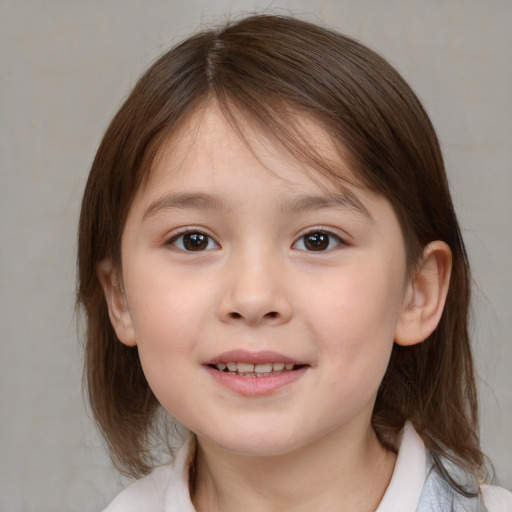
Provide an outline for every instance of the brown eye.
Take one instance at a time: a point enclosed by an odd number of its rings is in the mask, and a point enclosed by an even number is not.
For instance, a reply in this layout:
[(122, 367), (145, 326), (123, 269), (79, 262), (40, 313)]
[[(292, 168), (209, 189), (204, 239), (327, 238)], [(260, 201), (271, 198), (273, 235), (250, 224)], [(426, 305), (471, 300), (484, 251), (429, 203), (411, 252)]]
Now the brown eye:
[(304, 244), (307, 249), (311, 251), (322, 251), (327, 249), (329, 245), (329, 235), (322, 233), (314, 233), (304, 236)]
[(171, 240), (171, 244), (177, 248), (189, 252), (195, 252), (218, 248), (220, 248), (211, 237), (201, 232), (187, 232), (187, 233), (179, 235)]
[(342, 241), (339, 237), (331, 233), (324, 231), (314, 231), (303, 236), (294, 244), (293, 248), (299, 250), (320, 252), (323, 251), (327, 251), (340, 245)]
[(183, 236), (183, 244), (185, 249), (191, 251), (200, 251), (206, 249), (208, 242), (208, 237), (201, 233), (191, 233)]

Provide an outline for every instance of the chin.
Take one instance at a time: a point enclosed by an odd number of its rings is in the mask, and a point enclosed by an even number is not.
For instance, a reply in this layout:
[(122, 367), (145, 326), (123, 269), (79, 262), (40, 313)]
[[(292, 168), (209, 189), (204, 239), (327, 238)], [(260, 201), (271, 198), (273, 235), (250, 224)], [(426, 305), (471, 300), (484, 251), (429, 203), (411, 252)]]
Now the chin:
[(293, 451), (308, 443), (308, 441), (298, 436), (296, 432), (286, 432), (277, 426), (271, 429), (233, 428), (224, 435), (215, 436), (209, 435), (204, 437), (210, 442), (216, 445), (220, 448), (228, 452), (247, 457), (274, 457), (284, 455)]

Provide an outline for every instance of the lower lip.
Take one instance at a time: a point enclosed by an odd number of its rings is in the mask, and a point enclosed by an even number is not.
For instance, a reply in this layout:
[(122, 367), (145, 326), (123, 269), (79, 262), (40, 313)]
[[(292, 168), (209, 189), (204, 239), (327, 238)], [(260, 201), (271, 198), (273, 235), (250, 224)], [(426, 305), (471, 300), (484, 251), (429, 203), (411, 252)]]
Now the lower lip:
[(244, 377), (223, 372), (212, 368), (208, 366), (203, 366), (215, 380), (225, 387), (241, 395), (252, 396), (268, 395), (278, 390), (283, 387), (296, 381), (304, 375), (308, 368), (307, 366), (302, 367), (295, 370), (286, 371), (280, 374), (264, 377)]

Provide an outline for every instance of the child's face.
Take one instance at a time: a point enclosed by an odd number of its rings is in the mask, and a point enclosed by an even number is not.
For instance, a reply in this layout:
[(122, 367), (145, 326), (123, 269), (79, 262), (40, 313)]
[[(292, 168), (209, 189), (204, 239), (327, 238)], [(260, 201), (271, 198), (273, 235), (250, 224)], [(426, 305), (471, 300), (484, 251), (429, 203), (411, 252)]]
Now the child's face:
[[(300, 164), (255, 130), (249, 141), (269, 172), (241, 142), (214, 107), (208, 107), (203, 118), (196, 117), (164, 147), (146, 187), (137, 193), (127, 219), (122, 241), (122, 265), (126, 305), (118, 335), (124, 343), (137, 345), (147, 380), (164, 408), (203, 440), (237, 453), (267, 455), (290, 452), (328, 435), (345, 435), (368, 428), (376, 394), (388, 362), (398, 320), (405, 307), (406, 269), (404, 241), (396, 215), (387, 200), (365, 189), (349, 186), (345, 192), (322, 178), (311, 179)], [(311, 139), (324, 148), (328, 157), (337, 158), (319, 127), (308, 123)], [(263, 377), (232, 375), (216, 368), (216, 363), (238, 363), (238, 371), (271, 373)], [(296, 369), (286, 371), (282, 363), (296, 363)]]

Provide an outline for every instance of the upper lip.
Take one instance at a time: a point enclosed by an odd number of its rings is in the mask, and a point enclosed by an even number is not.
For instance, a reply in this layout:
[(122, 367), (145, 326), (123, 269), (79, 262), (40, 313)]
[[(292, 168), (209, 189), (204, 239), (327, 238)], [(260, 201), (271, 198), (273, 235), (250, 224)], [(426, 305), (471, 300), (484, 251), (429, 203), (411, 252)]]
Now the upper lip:
[(238, 350), (232, 350), (224, 352), (208, 360), (203, 364), (215, 364), (223, 362), (225, 363), (230, 362), (240, 362), (254, 364), (274, 362), (300, 364), (305, 364), (290, 357), (274, 351), (256, 351), (256, 352), (240, 349)]

